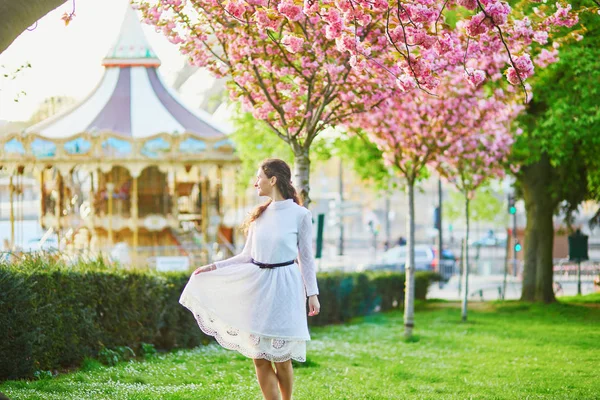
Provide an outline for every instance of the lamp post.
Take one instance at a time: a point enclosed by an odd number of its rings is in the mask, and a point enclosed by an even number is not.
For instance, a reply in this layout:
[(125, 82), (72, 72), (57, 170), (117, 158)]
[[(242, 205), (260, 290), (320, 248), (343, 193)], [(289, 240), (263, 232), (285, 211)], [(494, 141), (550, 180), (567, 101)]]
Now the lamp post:
[(508, 212), (512, 215), (513, 219), (513, 227), (512, 231), (513, 245), (513, 276), (516, 277), (517, 275), (517, 252), (521, 251), (522, 247), (518, 241), (517, 234), (517, 217), (516, 198), (514, 194), (509, 194), (508, 199)]

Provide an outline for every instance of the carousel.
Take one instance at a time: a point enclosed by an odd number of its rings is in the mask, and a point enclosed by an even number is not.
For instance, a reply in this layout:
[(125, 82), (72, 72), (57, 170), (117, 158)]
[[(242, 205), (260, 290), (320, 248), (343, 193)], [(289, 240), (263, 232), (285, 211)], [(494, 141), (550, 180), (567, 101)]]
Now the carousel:
[[(114, 252), (118, 248), (126, 251), (120, 262), (128, 264), (153, 262), (158, 257), (187, 257), (192, 262), (206, 262), (211, 259), (213, 243), (232, 242), (232, 230), (223, 225), (223, 209), (235, 206), (235, 172), (238, 162), (232, 143), (208, 113), (187, 108), (164, 82), (158, 71), (160, 61), (147, 42), (135, 11), (128, 7), (117, 41), (102, 62), (105, 72), (95, 90), (73, 108), (19, 132), (0, 137), (0, 166), (9, 174), (9, 194), (11, 206), (20, 176), (34, 175), (40, 187), (39, 221), (43, 229), (58, 236), (60, 251)], [(11, 231), (14, 231), (14, 218), (11, 212)], [(14, 234), (10, 244), (14, 248)]]

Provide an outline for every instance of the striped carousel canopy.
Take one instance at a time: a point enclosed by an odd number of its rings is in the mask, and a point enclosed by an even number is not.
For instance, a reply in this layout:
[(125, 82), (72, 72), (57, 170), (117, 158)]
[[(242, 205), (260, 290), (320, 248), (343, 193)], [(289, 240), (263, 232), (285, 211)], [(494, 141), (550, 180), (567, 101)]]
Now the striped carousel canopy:
[(175, 134), (189, 133), (208, 139), (226, 138), (225, 134), (211, 119), (211, 115), (201, 110), (192, 110), (183, 105), (174, 92), (163, 81), (157, 69), (160, 65), (160, 61), (147, 42), (140, 23), (135, 11), (129, 5), (118, 38), (102, 63), (105, 68), (105, 73), (95, 90), (77, 105), (65, 112), (28, 128), (25, 132), (38, 134), (49, 139), (64, 139), (83, 132), (90, 133), (108, 131), (134, 139), (149, 137), (160, 133)]

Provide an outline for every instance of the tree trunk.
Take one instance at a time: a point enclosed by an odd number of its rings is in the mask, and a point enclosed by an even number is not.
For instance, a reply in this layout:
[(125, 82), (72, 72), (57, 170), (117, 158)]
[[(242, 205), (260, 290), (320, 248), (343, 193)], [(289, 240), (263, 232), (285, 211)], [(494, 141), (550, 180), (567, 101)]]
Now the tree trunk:
[(414, 312), (415, 282), (414, 278), (415, 268), (415, 223), (414, 194), (414, 181), (409, 181), (407, 185), (408, 204), (407, 233), (407, 255), (405, 267), (405, 291), (404, 314), (405, 335), (406, 339), (411, 337), (414, 326)]
[(553, 241), (554, 235), (553, 214), (557, 204), (553, 197), (551, 188), (552, 178), (552, 168), (547, 155), (543, 154), (539, 161), (524, 168), (521, 181), (525, 203), (527, 222), (524, 247), (525, 253), (525, 260), (523, 284), (521, 300), (526, 301), (539, 301), (547, 303), (555, 301), (553, 286)]
[[(538, 239), (540, 235), (538, 224), (536, 217), (537, 209), (537, 205), (531, 191), (528, 186), (523, 182), (523, 187), (526, 216), (527, 220), (524, 239), (524, 265), (522, 285), (521, 301), (535, 301), (535, 293), (537, 266), (536, 261), (537, 259)], [(516, 257), (516, 255), (513, 242), (513, 257)], [(513, 234), (513, 238), (517, 236)]]
[(555, 207), (551, 204), (547, 197), (546, 202), (541, 205), (542, 210), (538, 215), (538, 224), (540, 228), (539, 233), (545, 232), (545, 234), (540, 234), (538, 238), (536, 272), (536, 283), (535, 300), (546, 303), (550, 303), (556, 301), (553, 285), (553, 244), (554, 234), (553, 215)]
[(462, 321), (465, 322), (467, 321), (468, 290), (469, 268), (469, 230), (470, 226), (469, 209), (470, 201), (467, 195), (465, 195), (465, 213), (466, 229), (464, 246), (465, 250), (464, 252), (463, 267), (463, 283), (462, 316)]
[(309, 151), (306, 149), (299, 149), (294, 151), (295, 159), (294, 170), (295, 186), (302, 201), (304, 207), (308, 208), (311, 201), (309, 194), (310, 189), (309, 185), (310, 169), (310, 164)]
[(2, 23), (0, 23), (0, 53), (7, 49), (14, 40), (24, 31), (38, 20), (54, 9), (63, 4), (67, 0), (32, 0), (28, 1), (0, 0), (0, 16), (2, 16)]

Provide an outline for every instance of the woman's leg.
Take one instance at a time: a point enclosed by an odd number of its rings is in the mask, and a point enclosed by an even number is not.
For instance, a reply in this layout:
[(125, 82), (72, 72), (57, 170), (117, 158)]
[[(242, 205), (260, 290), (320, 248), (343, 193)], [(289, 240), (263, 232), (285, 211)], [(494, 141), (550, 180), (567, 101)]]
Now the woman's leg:
[(255, 367), (257, 378), (262, 392), (265, 400), (279, 400), (280, 398), (278, 388), (278, 378), (272, 366), (271, 361), (263, 359), (253, 359)]
[(275, 362), (276, 370), (276, 374), (278, 381), (280, 390), (282, 395), (282, 400), (292, 400), (293, 380), (293, 371), (292, 362), (293, 361), (289, 360), (284, 362)]

